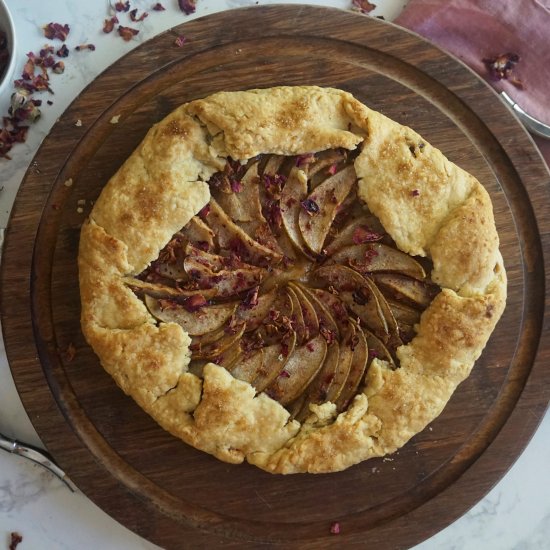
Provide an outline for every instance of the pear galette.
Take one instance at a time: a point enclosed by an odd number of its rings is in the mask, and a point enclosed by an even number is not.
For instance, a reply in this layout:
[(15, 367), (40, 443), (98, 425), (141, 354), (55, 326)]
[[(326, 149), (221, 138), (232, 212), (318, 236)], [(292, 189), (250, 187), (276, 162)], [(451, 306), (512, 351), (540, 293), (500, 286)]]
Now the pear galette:
[(478, 180), (453, 164), (415, 132), (371, 110), (343, 91), (310, 87), (281, 87), (271, 89), (221, 93), (183, 105), (151, 129), (141, 144), (107, 184), (82, 229), (79, 260), (84, 335), (119, 386), (168, 431), (192, 445), (230, 463), (249, 462), (272, 473), (334, 472), (366, 459), (396, 451), (440, 413), (459, 383), (467, 377), (505, 307), (506, 281), (489, 196)]

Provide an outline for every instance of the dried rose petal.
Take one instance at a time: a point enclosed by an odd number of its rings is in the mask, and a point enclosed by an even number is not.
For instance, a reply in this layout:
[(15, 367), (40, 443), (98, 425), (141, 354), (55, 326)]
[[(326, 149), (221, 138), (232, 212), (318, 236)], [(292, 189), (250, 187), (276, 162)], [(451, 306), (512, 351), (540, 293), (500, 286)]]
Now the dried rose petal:
[(319, 213), (320, 209), (318, 204), (312, 199), (306, 199), (300, 203), (302, 207), (309, 215), (313, 215)]
[(54, 49), (53, 45), (49, 45), (47, 44), (43, 46), (43, 48), (39, 51), (39, 55), (42, 59), (50, 54), (54, 53), (55, 49)]
[(10, 539), (9, 550), (16, 550), (17, 546), (22, 542), (23, 538), (19, 533), (15, 532), (11, 532), (10, 537)]
[(107, 34), (113, 31), (115, 24), (120, 23), (116, 15), (109, 19), (105, 19), (104, 21), (103, 32)]
[(520, 57), (517, 53), (507, 53), (501, 54), (491, 58), (487, 58), (481, 59), (486, 66), (492, 79), (497, 81), (503, 79), (508, 80), (515, 86), (523, 90), (523, 84), (513, 73), (515, 65), (519, 62)]
[(180, 35), (175, 39), (174, 44), (178, 47), (182, 47), (186, 41), (186, 37), (182, 35)]
[(117, 1), (114, 6), (114, 7), (117, 12), (128, 12), (130, 8), (130, 4), (129, 0), (125, 1), (127, 2)]
[(259, 286), (256, 286), (247, 293), (242, 303), (243, 307), (247, 309), (254, 307), (258, 304), (258, 298)]
[(418, 189), (414, 189), (411, 191), (411, 195), (414, 197), (416, 197), (420, 195), (420, 191)]
[(204, 307), (207, 303), (206, 299), (200, 293), (195, 295), (191, 296), (184, 301), (183, 306), (187, 311), (191, 312), (195, 312)]
[(139, 33), (139, 30), (124, 26), (119, 26), (118, 29), (118, 33), (124, 40), (125, 41), (129, 41), (135, 36)]
[(165, 11), (166, 8), (160, 3), (158, 2), (151, 8), (155, 11)]
[(242, 192), (243, 188), (242, 182), (234, 178), (230, 178), (230, 186), (233, 193), (238, 193)]
[(298, 155), (296, 159), (296, 165), (297, 167), (301, 167), (311, 163), (315, 161), (315, 155), (312, 153), (308, 153), (306, 154)]
[(55, 63), (53, 67), (52, 66), (52, 71), (57, 74), (61, 74), (64, 72), (65, 68), (64, 63), (63, 61), (58, 61), (60, 62)]
[(64, 44), (57, 50), (56, 55), (59, 57), (65, 58), (69, 55), (69, 51), (68, 47)]
[(381, 240), (383, 237), (383, 235), (373, 231), (366, 225), (361, 225), (354, 229), (352, 239), (354, 244), (361, 244), (369, 242), (375, 242)]
[(205, 218), (209, 215), (211, 207), (210, 208), (210, 204), (208, 204), (204, 206), (198, 213), (199, 216), (204, 219)]
[(286, 183), (287, 177), (281, 174), (277, 174), (271, 175), (267, 174), (263, 174), (262, 179), (265, 188), (268, 195), (270, 195), (274, 198), (280, 198), (281, 192), (284, 185)]
[(141, 16), (137, 18), (137, 13), (138, 9), (137, 8), (132, 10), (129, 13), (130, 17), (133, 22), (140, 22), (144, 20), (144, 19), (148, 17), (148, 13), (147, 12), (143, 12)]
[[(290, 378), (290, 376), (291, 376), (289, 372), (285, 370), (282, 370), (279, 375), (279, 377), (284, 378)], [(283, 355), (284, 357), (284, 354)]]
[(86, 50), (95, 51), (96, 48), (94, 44), (82, 44), (75, 47), (76, 51), (81, 51)]
[(359, 11), (364, 14), (368, 14), (376, 8), (376, 5), (372, 3), (368, 0), (352, 0), (352, 4), (353, 8), (357, 11)]
[(43, 27), (44, 35), (49, 39), (56, 39), (60, 40), (64, 42), (66, 39), (70, 31), (70, 28), (68, 24), (63, 24), (55, 23), (51, 22)]
[(178, 0), (178, 4), (181, 10), (182, 11), (187, 15), (189, 15), (195, 12), (196, 8), (196, 0)]

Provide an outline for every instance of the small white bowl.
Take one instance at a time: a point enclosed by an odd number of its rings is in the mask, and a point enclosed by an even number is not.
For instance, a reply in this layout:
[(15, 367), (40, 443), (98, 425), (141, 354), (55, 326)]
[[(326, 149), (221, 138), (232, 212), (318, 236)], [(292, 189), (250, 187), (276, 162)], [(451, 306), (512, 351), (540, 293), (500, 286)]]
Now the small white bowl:
[(2, 76), (0, 76), (0, 98), (11, 91), (12, 87), (12, 80), (17, 61), (16, 48), (16, 38), (14, 22), (6, 5), (3, 0), (0, 0), (0, 29), (7, 35), (8, 48), (10, 56), (9, 59), (8, 64)]

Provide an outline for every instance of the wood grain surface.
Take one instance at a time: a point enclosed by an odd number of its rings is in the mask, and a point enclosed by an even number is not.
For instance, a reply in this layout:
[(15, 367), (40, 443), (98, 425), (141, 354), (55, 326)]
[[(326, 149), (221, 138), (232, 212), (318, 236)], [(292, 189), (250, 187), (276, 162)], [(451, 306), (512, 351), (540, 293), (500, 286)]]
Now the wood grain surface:
[[(2, 321), (8, 357), (17, 386), (35, 428), (59, 464), (91, 499), (125, 526), (167, 548), (271, 546), (313, 548), (334, 546), (404, 548), (419, 542), (449, 524), (479, 500), (513, 463), (538, 425), (550, 397), (549, 315), (545, 297), (550, 249), (550, 177), (531, 139), (488, 87), (461, 64), (409, 32), (365, 16), (327, 8), (271, 5), (226, 12), (193, 21), (159, 36), (125, 56), (94, 81), (72, 104), (42, 145), (21, 186), (6, 237), (1, 277)], [(171, 437), (116, 387), (80, 334), (76, 259), (80, 226), (105, 183), (142, 139), (148, 129), (181, 103), (216, 92), (286, 84), (331, 85), (352, 92), (360, 101), (411, 127), (481, 181), (491, 194), (509, 281), (509, 304), (483, 355), (439, 418), (391, 458), (369, 460), (340, 474), (273, 476), (247, 465), (229, 466)], [(182, 49), (172, 45), (178, 33), (189, 39)], [(339, 520), (341, 535), (330, 535), (330, 524)], [(65, 352), (71, 343), (77, 348), (74, 360)], [(114, 115), (121, 115), (118, 125), (109, 123)], [(86, 200), (83, 214), (76, 209)]]

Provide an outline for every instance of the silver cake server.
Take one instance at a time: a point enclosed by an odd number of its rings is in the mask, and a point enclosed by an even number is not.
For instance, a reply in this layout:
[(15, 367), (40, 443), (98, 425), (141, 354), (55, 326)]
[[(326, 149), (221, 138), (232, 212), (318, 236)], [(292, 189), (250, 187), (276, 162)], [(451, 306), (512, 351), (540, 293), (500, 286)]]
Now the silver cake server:
[(75, 492), (76, 488), (65, 473), (56, 465), (46, 452), (41, 450), (6, 437), (0, 433), (0, 448), (6, 451), (26, 458), (42, 466), (48, 470), (58, 478), (73, 492)]
[(515, 113), (520, 120), (529, 131), (543, 138), (550, 139), (550, 126), (526, 113), (514, 100), (503, 91), (499, 93), (503, 100)]

